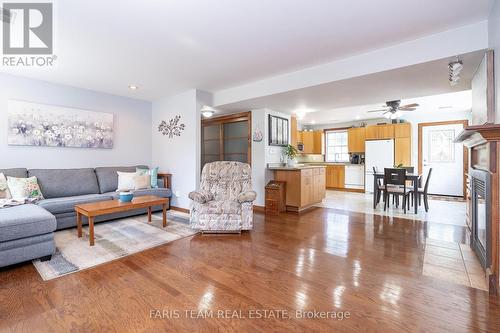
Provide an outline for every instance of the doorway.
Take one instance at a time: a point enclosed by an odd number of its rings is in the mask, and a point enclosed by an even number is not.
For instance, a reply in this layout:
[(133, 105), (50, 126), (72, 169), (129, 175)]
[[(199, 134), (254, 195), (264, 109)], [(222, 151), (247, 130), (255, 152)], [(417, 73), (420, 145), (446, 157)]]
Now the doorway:
[(418, 124), (418, 163), (419, 171), (425, 178), (432, 167), (432, 181), (430, 181), (428, 192), (435, 195), (465, 197), (466, 193), (465, 187), (468, 162), (468, 155), (467, 150), (462, 144), (452, 142), (468, 124), (468, 120), (458, 120), (454, 121), (449, 121), (425, 123)]

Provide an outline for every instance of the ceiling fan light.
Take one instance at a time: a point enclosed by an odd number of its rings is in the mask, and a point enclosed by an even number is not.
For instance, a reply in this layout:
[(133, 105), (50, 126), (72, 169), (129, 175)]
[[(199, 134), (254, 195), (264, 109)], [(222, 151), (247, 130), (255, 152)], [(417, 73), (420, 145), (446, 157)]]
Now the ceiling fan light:
[(386, 119), (390, 119), (391, 117), (391, 113), (390, 112), (386, 112), (385, 114), (384, 112), (384, 116)]

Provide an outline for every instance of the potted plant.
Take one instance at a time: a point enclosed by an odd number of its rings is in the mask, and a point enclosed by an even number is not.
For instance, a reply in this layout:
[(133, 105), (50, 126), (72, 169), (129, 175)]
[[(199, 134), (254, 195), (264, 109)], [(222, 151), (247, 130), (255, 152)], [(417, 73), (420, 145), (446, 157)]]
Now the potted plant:
[(289, 145), (284, 146), (283, 153), (284, 155), (287, 159), (287, 165), (290, 167), (294, 167), (296, 164), (296, 159), (295, 159), (298, 153), (298, 150), (293, 145), (287, 144)]

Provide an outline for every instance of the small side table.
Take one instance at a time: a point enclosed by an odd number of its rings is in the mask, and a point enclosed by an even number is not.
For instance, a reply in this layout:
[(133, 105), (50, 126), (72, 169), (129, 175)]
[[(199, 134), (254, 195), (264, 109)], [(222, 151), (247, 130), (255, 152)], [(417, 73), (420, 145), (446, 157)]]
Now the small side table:
[(280, 181), (272, 180), (266, 185), (265, 190), (265, 213), (269, 215), (279, 215), (280, 212), (284, 212), (286, 209), (286, 202), (285, 198), (286, 194), (286, 181)]

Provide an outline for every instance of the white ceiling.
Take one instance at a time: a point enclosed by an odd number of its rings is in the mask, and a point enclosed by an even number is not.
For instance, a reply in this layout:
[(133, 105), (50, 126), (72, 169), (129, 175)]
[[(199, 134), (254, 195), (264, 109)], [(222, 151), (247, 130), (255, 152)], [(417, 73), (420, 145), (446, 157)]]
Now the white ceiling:
[[(314, 0), (241, 0), (236, 2), (231, 0), (134, 1), (122, 0), (74, 0), (56, 2), (56, 27), (55, 52), (58, 57), (58, 67), (51, 69), (1, 69), (2, 71), (69, 85), (149, 100), (153, 100), (193, 88), (214, 91), (278, 74), (323, 63), (486, 19), (494, 0), (415, 0), (411, 1), (391, 0)], [(130, 91), (127, 87), (132, 83), (141, 87), (136, 91)]]
[(302, 123), (307, 124), (316, 123), (314, 124), (338, 123), (355, 120), (358, 115), (360, 119), (373, 119), (380, 118), (383, 113), (366, 113), (366, 111), (379, 108), (388, 100), (408, 99), (468, 90), (471, 88), (471, 79), (481, 60), (484, 55), (484, 51), (478, 51), (459, 56), (464, 65), (459, 84), (453, 87), (448, 82), (448, 63), (456, 58), (447, 58), (439, 60), (377, 73), (329, 83), (316, 86), (229, 104), (218, 108), (225, 112), (230, 112), (266, 108), (290, 114), (306, 111), (306, 115)]

